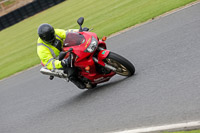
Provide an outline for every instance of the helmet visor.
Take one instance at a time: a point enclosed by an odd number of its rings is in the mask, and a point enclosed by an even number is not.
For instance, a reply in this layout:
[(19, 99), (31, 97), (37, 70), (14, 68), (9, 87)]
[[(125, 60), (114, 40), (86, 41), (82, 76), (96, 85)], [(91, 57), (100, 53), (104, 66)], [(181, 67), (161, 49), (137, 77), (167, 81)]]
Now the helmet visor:
[(44, 39), (45, 42), (50, 43), (54, 42), (55, 38), (56, 38), (54, 33), (51, 33), (47, 35)]

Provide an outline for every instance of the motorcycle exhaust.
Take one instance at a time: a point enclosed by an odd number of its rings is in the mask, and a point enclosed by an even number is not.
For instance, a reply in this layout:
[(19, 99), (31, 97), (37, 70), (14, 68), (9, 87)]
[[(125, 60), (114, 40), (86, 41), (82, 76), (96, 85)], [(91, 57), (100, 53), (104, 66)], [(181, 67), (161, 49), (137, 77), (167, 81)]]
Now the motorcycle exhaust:
[(67, 78), (67, 74), (64, 73), (63, 70), (60, 70), (56, 69), (55, 71), (51, 71), (43, 67), (40, 69), (40, 72), (45, 75), (55, 76), (56, 77), (63, 78)]

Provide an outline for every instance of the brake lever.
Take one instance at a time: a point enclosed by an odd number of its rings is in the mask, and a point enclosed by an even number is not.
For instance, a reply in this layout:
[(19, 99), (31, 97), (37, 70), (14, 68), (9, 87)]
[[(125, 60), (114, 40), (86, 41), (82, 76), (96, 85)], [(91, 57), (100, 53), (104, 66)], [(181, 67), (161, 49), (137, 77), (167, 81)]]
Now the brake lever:
[(67, 53), (70, 52), (70, 54), (69, 54), (71, 69), (73, 66), (72, 62), (73, 58), (72, 54), (73, 48), (70, 48), (67, 52)]
[(93, 30), (94, 29), (92, 28), (87, 31), (89, 32)]

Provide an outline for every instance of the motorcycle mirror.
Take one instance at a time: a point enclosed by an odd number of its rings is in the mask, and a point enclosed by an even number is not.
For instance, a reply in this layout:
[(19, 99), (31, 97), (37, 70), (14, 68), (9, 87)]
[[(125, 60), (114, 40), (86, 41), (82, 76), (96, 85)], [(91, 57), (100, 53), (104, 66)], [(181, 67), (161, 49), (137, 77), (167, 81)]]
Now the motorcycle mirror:
[(59, 55), (59, 59), (58, 57), (59, 61), (63, 60), (67, 53), (68, 52), (65, 52), (61, 51)]
[(85, 18), (81, 17), (77, 20), (77, 22), (80, 26), (80, 27), (79, 31), (82, 32), (83, 30), (82, 29), (82, 25), (84, 21), (84, 19)]
[(84, 21), (84, 17), (80, 17), (77, 21), (77, 23), (81, 26), (82, 25)]

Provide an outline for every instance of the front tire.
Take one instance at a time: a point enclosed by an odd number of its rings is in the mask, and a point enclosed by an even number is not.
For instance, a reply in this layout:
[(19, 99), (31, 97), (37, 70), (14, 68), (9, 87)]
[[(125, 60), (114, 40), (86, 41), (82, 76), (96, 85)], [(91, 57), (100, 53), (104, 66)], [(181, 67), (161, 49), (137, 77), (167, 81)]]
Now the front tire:
[(115, 72), (120, 75), (125, 76), (129, 76), (127, 77), (132, 76), (135, 72), (135, 68), (133, 64), (125, 58), (115, 53), (112, 52), (111, 51), (105, 60), (105, 63), (112, 66), (112, 67), (116, 68), (116, 71)]

